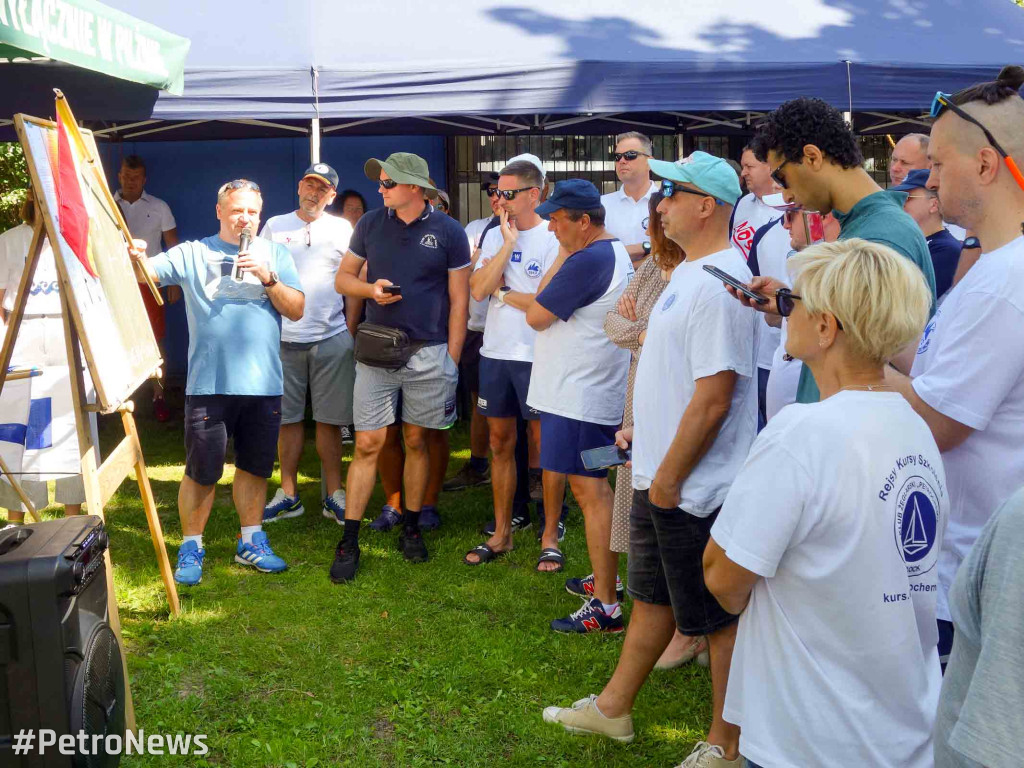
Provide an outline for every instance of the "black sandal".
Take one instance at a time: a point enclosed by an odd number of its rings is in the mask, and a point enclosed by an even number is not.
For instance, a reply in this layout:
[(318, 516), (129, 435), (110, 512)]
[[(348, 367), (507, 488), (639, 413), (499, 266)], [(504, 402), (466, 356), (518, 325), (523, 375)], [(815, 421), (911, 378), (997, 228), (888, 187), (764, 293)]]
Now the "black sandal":
[[(537, 572), (542, 573), (557, 573), (563, 570), (566, 560), (564, 555), (559, 549), (552, 547), (542, 549), (537, 562)], [(552, 562), (558, 565), (557, 569), (547, 570), (543, 570), (539, 569), (539, 565), (546, 562)]]
[[(468, 552), (463, 560), (464, 564), (471, 566), (477, 566), (492, 561), (505, 554), (511, 550), (497, 551), (493, 550), (487, 543), (482, 543)], [(476, 561), (469, 561), (468, 555), (476, 553), (479, 559)]]

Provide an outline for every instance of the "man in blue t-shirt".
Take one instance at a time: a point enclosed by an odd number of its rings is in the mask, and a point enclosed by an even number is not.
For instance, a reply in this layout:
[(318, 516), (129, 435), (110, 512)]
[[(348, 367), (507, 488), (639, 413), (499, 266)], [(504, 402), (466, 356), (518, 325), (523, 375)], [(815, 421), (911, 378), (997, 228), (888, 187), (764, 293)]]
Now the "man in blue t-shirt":
[[(336, 291), (352, 297), (372, 300), (367, 302), (367, 322), (406, 332), (414, 351), (407, 363), (397, 368), (376, 367), (360, 361), (360, 330), (356, 342), (356, 379), (354, 395), (355, 450), (346, 481), (347, 499), (343, 537), (337, 547), (329, 577), (337, 584), (353, 580), (359, 563), (358, 529), (375, 483), (377, 459), (384, 444), (388, 426), (396, 422), (400, 394), (405, 449), (403, 525), (398, 544), (405, 558), (415, 563), (428, 558), (418, 522), (429, 478), (428, 431), (448, 428), (454, 422), (459, 361), (467, 332), (470, 253), (466, 234), (455, 219), (436, 212), (428, 201), (437, 195), (425, 160), (411, 153), (394, 153), (385, 160), (369, 159), (363, 168), (368, 178), (378, 182), (385, 207), (368, 212), (359, 221), (336, 276)], [(366, 279), (359, 278), (365, 264)]]
[[(283, 571), (288, 566), (273, 552), (261, 527), (267, 479), (273, 471), (281, 414), (283, 379), (280, 355), (281, 317), (294, 321), (302, 318), (305, 300), (292, 257), (285, 247), (254, 236), (263, 204), (259, 185), (242, 178), (223, 185), (218, 192), (216, 209), (220, 233), (197, 241), (188, 241), (146, 260), (145, 241), (135, 240), (132, 255), (139, 270), (161, 285), (177, 285), (183, 289), (189, 333), (188, 373), (186, 388), (185, 421), (186, 467), (179, 494), (179, 512), (184, 536), (174, 577), (178, 583), (191, 586), (200, 583), (205, 552), (202, 536), (213, 505), (216, 484), (222, 475), (228, 438), (234, 438), (235, 460), (233, 499), (242, 525), (234, 561), (266, 573)], [(242, 232), (248, 232), (250, 246), (240, 251)]]
[(951, 287), (962, 249), (962, 243), (944, 227), (942, 214), (937, 192), (926, 187), (930, 173), (930, 169), (917, 169), (909, 172), (902, 183), (889, 189), (889, 193), (904, 193), (903, 208), (918, 223), (927, 242), (935, 274), (936, 297), (942, 297)]

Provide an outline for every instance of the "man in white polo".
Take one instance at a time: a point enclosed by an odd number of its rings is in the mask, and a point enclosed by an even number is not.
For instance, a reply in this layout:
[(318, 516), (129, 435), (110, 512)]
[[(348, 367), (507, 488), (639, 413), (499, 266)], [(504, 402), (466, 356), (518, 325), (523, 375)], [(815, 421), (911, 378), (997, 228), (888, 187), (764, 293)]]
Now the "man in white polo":
[(744, 258), (748, 258), (752, 242), (757, 230), (774, 219), (780, 218), (778, 213), (761, 199), (776, 192), (776, 186), (771, 176), (771, 170), (768, 163), (759, 161), (748, 145), (743, 151), (741, 157), (741, 177), (749, 191), (735, 205), (731, 222), (731, 242)]
[(650, 178), (648, 162), (653, 150), (651, 139), (642, 133), (631, 131), (616, 136), (613, 156), (616, 174), (622, 185), (618, 190), (601, 196), (601, 203), (605, 210), (605, 229), (624, 244), (633, 263), (637, 264), (650, 254), (650, 246), (646, 232), (649, 219), (649, 202), (651, 194), (656, 191), (656, 185)]
[(338, 175), (329, 165), (317, 162), (308, 168), (298, 184), (299, 207), (295, 211), (267, 219), (260, 236), (287, 247), (293, 258), (306, 295), (305, 314), (297, 321), (282, 319), (281, 356), (284, 379), (280, 435), (278, 441), (282, 485), (264, 509), (264, 523), (298, 516), (305, 512), (297, 489), (297, 473), (305, 438), (304, 424), (307, 388), (310, 393), (316, 430), (316, 447), (321, 461), (326, 496), (322, 500), (322, 514), (343, 526), (346, 496), (341, 487), (342, 426), (352, 423), (354, 378), (353, 337), (361, 308), (361, 299), (346, 299), (335, 291), (334, 279), (354, 229), (346, 219), (324, 212), (337, 195)]

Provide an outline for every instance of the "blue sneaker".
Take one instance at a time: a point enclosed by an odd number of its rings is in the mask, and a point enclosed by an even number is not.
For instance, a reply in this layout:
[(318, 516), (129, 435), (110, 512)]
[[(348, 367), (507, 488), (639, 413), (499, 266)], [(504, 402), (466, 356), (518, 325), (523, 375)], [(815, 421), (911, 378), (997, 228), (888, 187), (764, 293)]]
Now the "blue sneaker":
[(376, 519), (371, 522), (369, 526), (373, 530), (381, 532), (389, 531), (399, 523), (401, 522), (401, 514), (393, 507), (389, 505), (384, 505), (381, 512)]
[(432, 506), (422, 506), (419, 521), (419, 527), (421, 531), (430, 531), (438, 529), (441, 525), (441, 520), (436, 507)]
[(601, 600), (594, 598), (564, 619), (556, 619), (551, 622), (551, 627), (554, 631), (562, 633), (578, 633), (582, 634), (595, 632), (619, 633), (624, 631), (621, 607), (617, 605), (612, 615), (605, 613)]
[(266, 532), (258, 531), (253, 536), (252, 543), (248, 544), (243, 543), (240, 533), (234, 562), (255, 567), (259, 571), (265, 573), (277, 573), (286, 570), (287, 566), (284, 560), (274, 554), (270, 547)]
[(329, 496), (323, 499), (322, 512), (323, 516), (329, 519), (333, 519), (338, 525), (344, 525), (345, 521), (345, 510), (346, 500), (344, 490), (339, 489)]
[[(588, 601), (594, 597), (594, 574), (592, 573), (583, 578), (570, 578), (566, 580), (565, 587), (567, 592)], [(623, 585), (619, 576), (617, 574), (616, 579), (616, 597), (617, 601), (622, 601), (625, 595)]]
[(195, 541), (184, 542), (179, 549), (176, 569), (174, 573), (174, 579), (177, 583), (187, 586), (195, 586), (201, 582), (203, 561), (205, 556), (205, 549), (199, 549)]
[(298, 517), (304, 514), (304, 508), (299, 498), (287, 495), (283, 490), (279, 488), (270, 502), (265, 505), (262, 521), (266, 523), (282, 519)]

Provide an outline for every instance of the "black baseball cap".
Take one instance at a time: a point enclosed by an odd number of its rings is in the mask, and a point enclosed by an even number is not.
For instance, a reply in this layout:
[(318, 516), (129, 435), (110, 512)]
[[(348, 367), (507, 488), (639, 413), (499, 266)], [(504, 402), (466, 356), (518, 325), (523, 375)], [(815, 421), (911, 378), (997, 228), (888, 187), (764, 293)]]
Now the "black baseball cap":
[(500, 176), (497, 172), (490, 172), (483, 175), (481, 182), (481, 190), (486, 191), (491, 186), (497, 186)]

